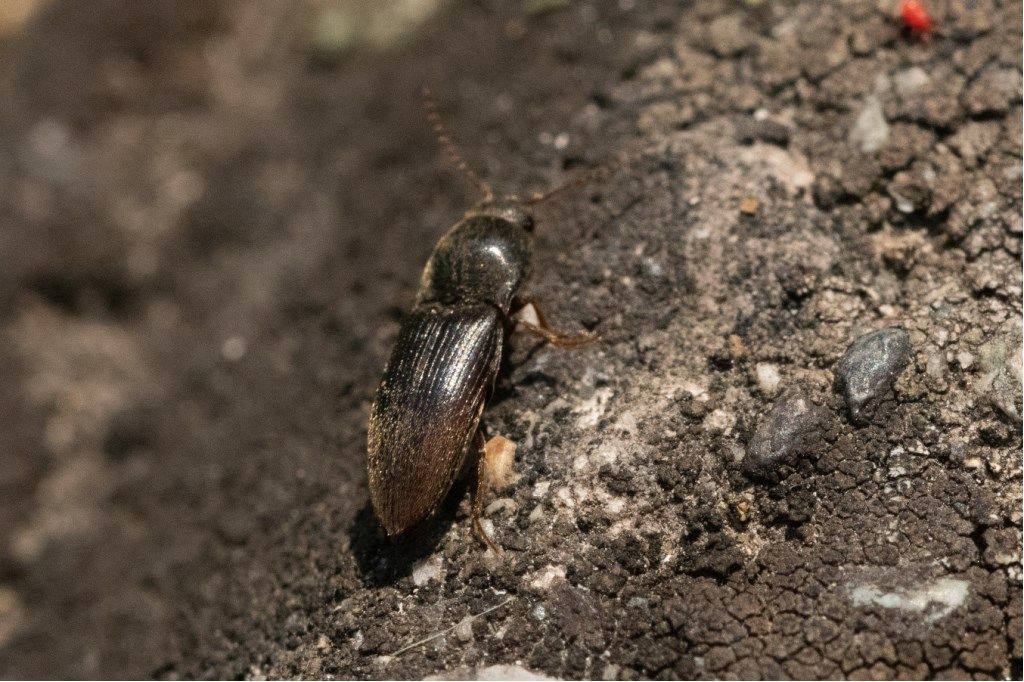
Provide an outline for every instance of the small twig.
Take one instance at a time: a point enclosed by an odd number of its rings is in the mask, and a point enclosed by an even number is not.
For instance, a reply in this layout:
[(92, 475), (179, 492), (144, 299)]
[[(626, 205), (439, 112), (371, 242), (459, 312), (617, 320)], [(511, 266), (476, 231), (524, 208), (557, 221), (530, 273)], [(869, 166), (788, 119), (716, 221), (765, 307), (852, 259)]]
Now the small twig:
[[(407, 651), (434, 640), (443, 636), (455, 630), (466, 618), (446, 629), (410, 644), (392, 653), (391, 656), (395, 657)], [(503, 602), (488, 608), (477, 614), (469, 617), (469, 623), (478, 618), (505, 606), (516, 598), (512, 596)]]

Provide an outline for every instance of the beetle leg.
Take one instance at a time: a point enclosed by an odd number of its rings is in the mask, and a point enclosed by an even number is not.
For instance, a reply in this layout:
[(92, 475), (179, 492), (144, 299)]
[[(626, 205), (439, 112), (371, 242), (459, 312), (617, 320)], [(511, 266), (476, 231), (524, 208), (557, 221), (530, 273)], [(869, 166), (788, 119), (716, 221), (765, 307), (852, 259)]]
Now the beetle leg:
[(597, 341), (599, 337), (596, 335), (587, 333), (575, 335), (559, 332), (550, 328), (538, 326), (528, 322), (523, 321), (519, 321), (518, 326), (524, 330), (541, 338), (554, 346), (562, 348), (577, 348)]
[(474, 444), (478, 451), (476, 479), (471, 515), (473, 528), (482, 541), (498, 555), (504, 553), (501, 549), (485, 531), (480, 520), (483, 509), (483, 496), (487, 483), (487, 462), (484, 436), (482, 429), (478, 429), (474, 437)]
[(536, 315), (537, 324), (521, 319), (514, 320), (517, 326), (543, 339), (552, 345), (563, 348), (576, 348), (599, 340), (599, 336), (592, 333), (573, 334), (557, 331), (550, 326), (539, 304), (536, 299), (528, 298), (518, 300), (520, 311), (528, 305), (532, 307)]

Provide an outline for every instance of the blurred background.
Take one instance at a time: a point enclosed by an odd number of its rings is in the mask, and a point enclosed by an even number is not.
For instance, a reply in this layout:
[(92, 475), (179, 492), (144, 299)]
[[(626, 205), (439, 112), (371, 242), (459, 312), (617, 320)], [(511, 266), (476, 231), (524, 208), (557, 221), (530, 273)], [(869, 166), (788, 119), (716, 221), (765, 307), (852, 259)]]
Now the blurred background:
[(610, 26), (632, 20), (614, 5), (597, 41), (599, 10), (590, 6), (555, 19), (564, 26), (584, 16), (587, 32), (526, 36), (566, 2), (480, 3), (444, 8), (438, 0), (211, 2), (207, 0), (4, 0), (0, 5), (0, 310), (3, 342), (0, 346), (0, 676), (150, 676), (174, 664), (195, 613), (180, 592), (213, 594), (233, 588), (209, 568), (307, 505), (338, 498), (346, 514), (362, 505), (364, 404), (377, 379), (394, 325), (407, 304), (433, 241), (475, 197), (459, 178), (441, 170), (434, 137), (423, 118), (419, 88), (431, 83), (456, 135), (478, 151), (469, 160), (499, 188), (514, 180), (541, 187), (563, 176), (551, 131), (584, 105), (609, 64), (632, 57), (612, 54)]
[[(420, 676), (446, 669), (520, 660), (544, 674), (572, 677), (933, 675), (943, 671), (1000, 677), (1020, 668), (1019, 480), (1020, 330), (1020, 3), (938, 2), (939, 34), (921, 41), (900, 26), (894, 2), (497, 0), (0, 0), (0, 677), (113, 677)], [(629, 151), (648, 153), (605, 184), (545, 208), (537, 284), (557, 319), (600, 330), (607, 343), (584, 360), (528, 356), (492, 419), (521, 444), (515, 520), (503, 520), (510, 563), (490, 566), (460, 520), (437, 547), (448, 573), (410, 570), (433, 546), (392, 553), (367, 515), (363, 455), (368, 401), (433, 242), (476, 198), (464, 180), (443, 167), (418, 94), (428, 82), (469, 163), (499, 190), (528, 194)], [(754, 425), (776, 394), (782, 384), (808, 387), (831, 416), (822, 431), (859, 467), (823, 465), (787, 487), (758, 488), (735, 471)], [(859, 332), (897, 322), (909, 327), (918, 355), (889, 424), (852, 430), (832, 390), (832, 365)], [(836, 557), (847, 557), (891, 578), (955, 574), (970, 583), (970, 608), (927, 628), (877, 604), (852, 612)], [(482, 628), (391, 662), (396, 648), (492, 605), (496, 593), (519, 593), (504, 630)], [(815, 634), (757, 618), (762, 610), (814, 619), (822, 590), (836, 599)], [(572, 447), (601, 450), (595, 431), (635, 457), (623, 468), (579, 461)], [(885, 473), (909, 467), (921, 487), (901, 488), (921, 518), (893, 506)], [(553, 495), (562, 480), (588, 481), (605, 496), (568, 504)], [(532, 495), (543, 497), (551, 516), (535, 531)], [(662, 615), (683, 596), (685, 617)]]

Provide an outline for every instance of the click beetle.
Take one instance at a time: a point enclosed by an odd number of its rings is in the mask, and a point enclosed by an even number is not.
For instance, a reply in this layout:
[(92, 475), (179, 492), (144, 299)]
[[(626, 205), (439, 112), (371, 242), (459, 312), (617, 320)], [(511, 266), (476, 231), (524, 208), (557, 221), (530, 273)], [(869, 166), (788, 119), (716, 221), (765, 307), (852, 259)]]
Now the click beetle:
[[(550, 328), (536, 303), (521, 296), (521, 290), (531, 271), (533, 219), (529, 208), (577, 182), (566, 184), (525, 201), (513, 196), (499, 198), (469, 168), (446, 133), (429, 90), (423, 90), (428, 115), (443, 149), (461, 170), (481, 189), (484, 197), (438, 241), (423, 271), (413, 308), (402, 323), (372, 405), (368, 428), (367, 463), (370, 497), (377, 517), (389, 537), (400, 534), (419, 524), (437, 508), (451, 489), (471, 445), (479, 451), (473, 509), (473, 527), (487, 545), (500, 552), (479, 523), (484, 462), (480, 420), (496, 380), (507, 335), (517, 326), (559, 347), (574, 347), (596, 340), (593, 334), (566, 335)], [(527, 304), (534, 305), (536, 325), (514, 317)]]

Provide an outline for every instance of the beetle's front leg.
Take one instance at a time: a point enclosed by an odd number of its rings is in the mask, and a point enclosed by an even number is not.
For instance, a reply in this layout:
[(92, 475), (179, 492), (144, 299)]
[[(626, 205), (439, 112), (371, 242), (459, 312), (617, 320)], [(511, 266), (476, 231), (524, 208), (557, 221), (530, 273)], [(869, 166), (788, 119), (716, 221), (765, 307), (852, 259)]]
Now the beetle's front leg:
[(552, 328), (549, 324), (537, 300), (533, 298), (515, 299), (516, 309), (514, 315), (530, 305), (535, 313), (537, 324), (515, 317), (515, 325), (555, 346), (563, 348), (574, 348), (586, 345), (599, 340), (599, 335), (592, 333), (572, 334), (559, 331)]

